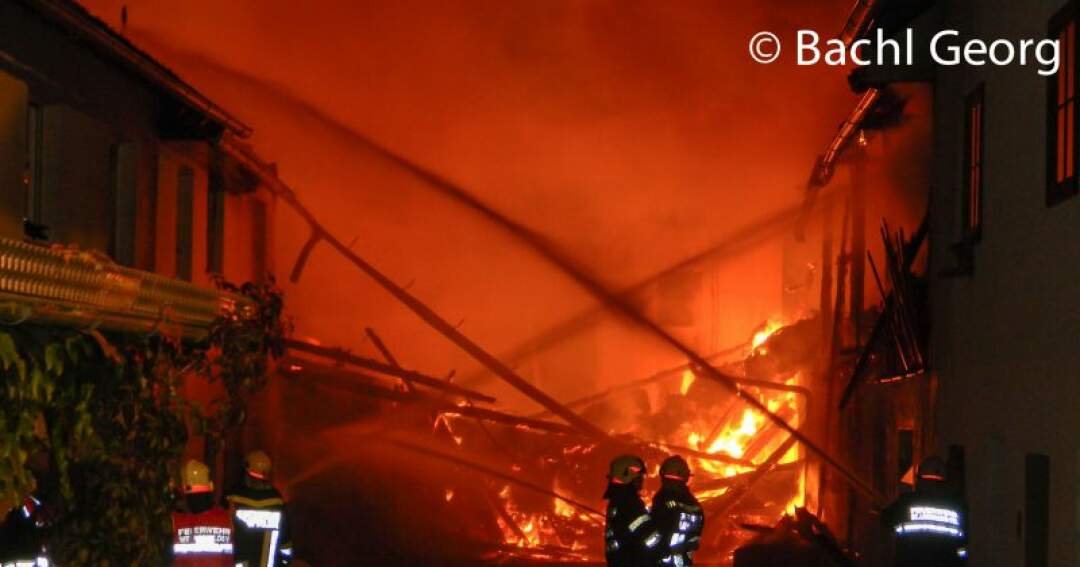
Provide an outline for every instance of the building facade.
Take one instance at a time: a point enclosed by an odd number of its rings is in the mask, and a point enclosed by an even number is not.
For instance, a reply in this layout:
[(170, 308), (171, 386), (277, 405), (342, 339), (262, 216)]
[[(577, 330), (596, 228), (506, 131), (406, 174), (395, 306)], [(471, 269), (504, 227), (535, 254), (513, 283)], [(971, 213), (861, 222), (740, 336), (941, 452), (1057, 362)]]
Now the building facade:
[[(215, 312), (214, 276), (236, 283), (261, 280), (273, 274), (272, 240), (275, 199), (254, 173), (225, 154), (218, 144), (225, 135), (237, 141), (251, 134), (248, 127), (70, 0), (0, 0), (0, 238), (16, 241), (33, 240), (42, 245), (73, 247), (106, 256), (117, 265), (105, 271), (133, 284), (139, 298), (165, 288), (178, 290), (177, 298), (166, 298), (160, 309), (181, 309), (172, 302), (198, 296), (204, 327)], [(222, 394), (204, 379), (185, 382), (185, 397), (203, 403)], [(35, 301), (71, 301), (63, 297), (22, 297), (19, 292), (41, 288), (25, 285), (16, 289), (4, 288), (5, 299)], [(189, 456), (215, 461), (220, 458), (218, 448), (189, 443)], [(33, 269), (5, 262), (5, 269), (25, 272), (4, 279), (6, 285), (24, 275), (33, 279)], [(203, 290), (171, 285), (168, 280), (180, 280)], [(131, 309), (139, 300), (115, 299)], [(99, 305), (79, 305), (94, 314)], [(121, 319), (134, 314), (113, 314)]]
[(936, 429), (938, 453), (962, 457), (966, 493), (970, 507), (970, 561), (971, 565), (1042, 567), (1080, 564), (1080, 417), (1075, 405), (1080, 398), (1080, 342), (1080, 301), (1072, 291), (1073, 276), (1080, 261), (1080, 198), (1076, 198), (1075, 90), (1077, 5), (1076, 1), (940, 1), (926, 21), (936, 21), (936, 29), (957, 29), (964, 37), (984, 39), (1061, 39), (1061, 68), (1056, 76), (1042, 77), (1032, 65), (938, 67), (934, 74), (934, 149), (930, 212), (931, 224), (930, 288), (932, 365), (937, 375)]
[(0, 180), (0, 237), (23, 238), (23, 219), (47, 226), (48, 241), (101, 251), (120, 264), (206, 285), (211, 274), (220, 274), (233, 281), (257, 280), (273, 270), (270, 245), (274, 201), (253, 175), (224, 156), (214, 145), (223, 134), (245, 137), (250, 129), (73, 2), (62, 0), (0, 1)]

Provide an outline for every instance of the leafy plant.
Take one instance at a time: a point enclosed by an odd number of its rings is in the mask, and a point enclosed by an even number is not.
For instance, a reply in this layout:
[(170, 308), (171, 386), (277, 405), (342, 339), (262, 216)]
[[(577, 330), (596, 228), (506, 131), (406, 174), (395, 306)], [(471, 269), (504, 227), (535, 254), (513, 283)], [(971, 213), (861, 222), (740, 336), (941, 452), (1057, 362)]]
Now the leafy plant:
[[(219, 436), (243, 422), (247, 399), (267, 383), (269, 359), (282, 355), (289, 325), (283, 314), (282, 292), (272, 283), (235, 286), (221, 281), (220, 288), (250, 297), (254, 306), (224, 314), (213, 322), (206, 340), (192, 345), (164, 335), (136, 336), (24, 324), (0, 328), (0, 499), (11, 504), (36, 491), (53, 511), (50, 546), (53, 562), (65, 565), (162, 565), (171, 530), (170, 515), (178, 466), (187, 441), (189, 423), (198, 431)], [(223, 382), (226, 396), (213, 402), (211, 413), (180, 397), (180, 385), (185, 378)]]

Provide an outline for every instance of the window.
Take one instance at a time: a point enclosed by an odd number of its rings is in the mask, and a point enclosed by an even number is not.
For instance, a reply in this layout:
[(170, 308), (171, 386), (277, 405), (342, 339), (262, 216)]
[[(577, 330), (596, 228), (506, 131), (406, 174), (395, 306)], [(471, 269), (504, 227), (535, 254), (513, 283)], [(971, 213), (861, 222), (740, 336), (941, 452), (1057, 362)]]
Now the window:
[(1076, 169), (1077, 165), (1076, 132), (1078, 124), (1076, 102), (1076, 48), (1077, 2), (1071, 2), (1051, 20), (1049, 33), (1051, 38), (1059, 41), (1061, 53), (1060, 71), (1049, 78), (1048, 86), (1047, 147), (1047, 190), (1046, 201), (1048, 206), (1054, 205), (1077, 193), (1078, 186)]
[(976, 241), (981, 236), (983, 201), (983, 139), (985, 106), (984, 99), (984, 86), (980, 85), (966, 97), (965, 106), (964, 185), (965, 205), (963, 209), (965, 236)]
[(111, 246), (111, 255), (118, 263), (134, 267), (136, 259), (136, 218), (137, 214), (136, 161), (135, 147), (132, 142), (114, 143), (112, 154), (112, 166), (113, 190), (115, 202), (113, 236)]
[(269, 271), (267, 254), (268, 238), (268, 223), (267, 206), (262, 200), (252, 199), (252, 246), (253, 272), (252, 277), (253, 281), (265, 281)]
[(42, 163), (43, 145), (42, 141), (43, 115), (41, 106), (31, 103), (27, 109), (27, 160), (24, 181), (27, 192), (27, 206), (26, 217), (36, 222), (41, 222), (41, 193)]
[(175, 256), (176, 266), (176, 277), (191, 282), (192, 274), (194, 191), (194, 171), (189, 166), (181, 166), (178, 171), (177, 186), (176, 252)]

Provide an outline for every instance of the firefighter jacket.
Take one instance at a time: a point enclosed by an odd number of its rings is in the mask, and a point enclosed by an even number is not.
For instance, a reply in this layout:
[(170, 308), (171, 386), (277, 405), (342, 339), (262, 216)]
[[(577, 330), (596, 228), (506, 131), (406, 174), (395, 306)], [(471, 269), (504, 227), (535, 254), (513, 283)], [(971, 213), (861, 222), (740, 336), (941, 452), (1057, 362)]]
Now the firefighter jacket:
[(233, 567), (233, 551), (234, 547), (232, 519), (228, 511), (217, 507), (212, 507), (201, 512), (173, 512), (173, 535), (172, 554), (174, 567)]
[(225, 497), (233, 516), (235, 529), (235, 558), (237, 566), (252, 567), (281, 567), (289, 564), (292, 559), (292, 545), (286, 516), (284, 500), (280, 492), (270, 485), (261, 483), (257, 487), (243, 483)]
[(660, 542), (660, 537), (648, 510), (638, 494), (637, 489), (631, 485), (623, 485), (609, 484), (605, 497), (608, 501), (605, 528), (606, 559), (608, 567), (652, 567), (656, 564)]
[(660, 548), (660, 564), (666, 566), (671, 565), (681, 567), (692, 565), (693, 553), (699, 548), (704, 524), (704, 512), (700, 504), (683, 482), (664, 480), (661, 489), (653, 496), (652, 515), (656, 528), (661, 535)]
[(903, 494), (883, 512), (882, 519), (894, 537), (894, 566), (899, 567), (954, 567), (966, 564), (966, 507), (961, 500), (952, 495), (941, 483), (928, 483), (913, 492)]
[(37, 512), (40, 502), (33, 497), (28, 497), (23, 504), (12, 509), (7, 515), (0, 529), (0, 567), (48, 567), (49, 562), (44, 549), (44, 528)]

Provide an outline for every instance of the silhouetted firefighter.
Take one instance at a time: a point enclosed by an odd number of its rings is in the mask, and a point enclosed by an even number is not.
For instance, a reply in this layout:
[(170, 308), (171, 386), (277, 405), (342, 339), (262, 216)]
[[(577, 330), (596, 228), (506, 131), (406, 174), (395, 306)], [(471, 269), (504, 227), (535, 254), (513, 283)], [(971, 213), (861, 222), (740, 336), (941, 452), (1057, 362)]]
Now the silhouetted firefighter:
[(290, 564), (292, 557), (292, 545), (284, 507), (285, 503), (282, 495), (271, 483), (272, 464), (268, 455), (262, 451), (251, 451), (245, 458), (244, 479), (226, 497), (229, 507), (233, 512), (236, 544), (235, 559), (237, 567), (280, 567)]
[(46, 546), (51, 516), (55, 509), (44, 505), (38, 496), (43, 484), (47, 482), (50, 459), (45, 452), (37, 452), (28, 459), (27, 466), (32, 471), (33, 493), (26, 496), (23, 501), (10, 509), (0, 525), (0, 565), (4, 566), (11, 565), (33, 567), (47, 567), (50, 563)]
[(945, 463), (939, 458), (930, 456), (919, 465), (915, 491), (903, 494), (883, 512), (882, 519), (895, 536), (895, 567), (953, 567), (966, 564), (966, 506), (947, 483)]
[(686, 567), (693, 565), (693, 554), (699, 548), (704, 524), (704, 513), (700, 504), (687, 487), (691, 472), (686, 460), (678, 456), (673, 456), (666, 459), (659, 468), (662, 485), (653, 498), (652, 516), (661, 536), (661, 565), (666, 566)]
[(652, 567), (656, 565), (661, 537), (640, 495), (645, 475), (645, 463), (640, 457), (625, 455), (616, 458), (611, 462), (607, 488), (604, 495), (608, 502), (605, 528), (606, 558), (608, 567)]

